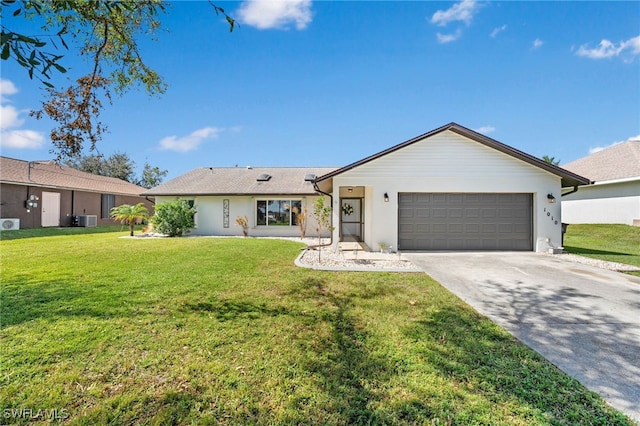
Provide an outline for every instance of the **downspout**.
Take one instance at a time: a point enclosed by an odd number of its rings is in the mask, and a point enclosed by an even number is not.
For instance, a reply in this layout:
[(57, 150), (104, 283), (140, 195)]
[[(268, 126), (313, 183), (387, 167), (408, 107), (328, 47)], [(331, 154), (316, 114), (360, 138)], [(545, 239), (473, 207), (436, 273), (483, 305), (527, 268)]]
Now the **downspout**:
[(153, 202), (150, 198), (149, 200), (149, 196), (145, 196), (145, 200), (149, 202), (153, 205), (155, 205), (156, 204), (154, 200)]
[[(561, 245), (564, 246), (564, 238), (568, 225), (569, 224), (561, 223)], [(561, 198), (567, 195), (572, 194), (577, 192), (579, 187), (576, 184), (571, 191), (564, 193), (561, 194)]]
[[(330, 200), (330, 204), (333, 212), (333, 196), (330, 194), (323, 191), (318, 188), (316, 180), (313, 180), (312, 183), (315, 191), (321, 194), (328, 196)], [(330, 240), (328, 244), (324, 244), (312, 245), (309, 246), (305, 249), (313, 249), (332, 246), (333, 242), (333, 232), (334, 231), (330, 230)], [(333, 221), (333, 213), (332, 215), (332, 223)]]

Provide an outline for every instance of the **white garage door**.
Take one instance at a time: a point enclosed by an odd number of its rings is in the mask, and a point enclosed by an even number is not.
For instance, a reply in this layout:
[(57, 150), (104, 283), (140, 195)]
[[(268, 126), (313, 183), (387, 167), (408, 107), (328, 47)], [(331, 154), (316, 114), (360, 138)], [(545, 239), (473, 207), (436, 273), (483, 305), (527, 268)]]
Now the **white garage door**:
[(399, 193), (398, 231), (399, 237), (399, 249), (404, 250), (508, 250), (529, 251), (533, 248), (532, 227), (532, 194), (462, 193)]

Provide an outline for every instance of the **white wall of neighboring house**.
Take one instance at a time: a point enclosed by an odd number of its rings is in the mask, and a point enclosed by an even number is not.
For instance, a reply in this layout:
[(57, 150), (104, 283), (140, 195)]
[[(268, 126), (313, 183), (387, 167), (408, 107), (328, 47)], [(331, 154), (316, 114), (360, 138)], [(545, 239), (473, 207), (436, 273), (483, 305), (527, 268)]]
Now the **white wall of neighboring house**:
[(563, 222), (573, 224), (623, 224), (632, 225), (636, 221), (640, 221), (640, 178), (624, 179), (614, 181), (597, 182), (592, 185), (580, 188), (576, 193), (570, 194), (562, 198)]
[[(392, 152), (333, 177), (333, 193), (338, 195), (340, 187), (361, 186), (365, 187), (364, 230), (364, 242), (375, 251), (381, 241), (398, 248), (398, 192), (483, 193), (530, 193), (533, 197), (533, 247), (535, 251), (544, 251), (561, 245), (561, 228), (560, 177), (518, 159), (449, 131), (445, 131)], [(338, 197), (334, 197), (333, 222), (339, 224), (340, 210)], [(557, 202), (549, 203), (546, 194), (553, 194)], [(389, 202), (384, 201), (384, 193), (389, 194)], [(338, 229), (334, 233), (334, 240), (338, 241)]]
[[(303, 208), (307, 207), (307, 216), (306, 237), (317, 237), (316, 222), (312, 215), (315, 196), (293, 196), (289, 195), (279, 196), (190, 196), (186, 195), (178, 198), (186, 200), (193, 200), (196, 211), (195, 220), (196, 226), (189, 234), (194, 235), (235, 236), (242, 236), (242, 228), (236, 224), (236, 218), (240, 216), (247, 216), (250, 224), (249, 236), (262, 237), (300, 237), (300, 231), (298, 226), (260, 226), (256, 224), (256, 218), (257, 200), (280, 199), (288, 199), (301, 200)], [(225, 227), (224, 218), (224, 200), (229, 200), (228, 227)], [(156, 204), (177, 199), (172, 196), (156, 196)], [(327, 229), (322, 235), (329, 236), (329, 232)]]

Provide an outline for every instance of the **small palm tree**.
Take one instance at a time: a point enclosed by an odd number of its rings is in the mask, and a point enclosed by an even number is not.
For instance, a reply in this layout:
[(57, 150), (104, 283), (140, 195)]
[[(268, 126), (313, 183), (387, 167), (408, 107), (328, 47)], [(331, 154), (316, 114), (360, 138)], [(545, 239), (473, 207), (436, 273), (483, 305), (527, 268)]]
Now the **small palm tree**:
[(130, 228), (130, 236), (134, 236), (134, 226), (138, 220), (148, 219), (148, 211), (144, 203), (139, 203), (134, 206), (125, 204), (112, 208), (110, 215), (114, 220), (119, 221), (123, 224), (128, 224)]

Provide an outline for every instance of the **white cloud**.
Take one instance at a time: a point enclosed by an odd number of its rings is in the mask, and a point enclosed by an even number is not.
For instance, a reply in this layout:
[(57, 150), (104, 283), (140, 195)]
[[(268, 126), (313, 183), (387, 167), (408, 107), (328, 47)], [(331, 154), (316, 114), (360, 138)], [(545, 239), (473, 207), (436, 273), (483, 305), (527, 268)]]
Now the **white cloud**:
[(533, 41), (532, 46), (532, 48), (535, 49), (537, 49), (541, 47), (544, 43), (543, 41), (538, 38), (537, 38)]
[(494, 28), (490, 35), (490, 37), (494, 38), (500, 33), (506, 30), (507, 29), (507, 25), (505, 24), (500, 27), (498, 27)]
[(217, 138), (222, 129), (211, 127), (204, 127), (206, 128), (199, 129), (186, 136), (179, 137), (171, 136), (163, 138), (159, 143), (159, 148), (162, 150), (167, 150), (179, 152), (186, 152), (194, 150), (202, 143), (206, 140)]
[(261, 29), (287, 28), (293, 23), (298, 30), (305, 29), (312, 20), (311, 4), (311, 0), (247, 0), (242, 3), (238, 11), (239, 22)]
[(586, 44), (579, 47), (576, 53), (576, 55), (593, 59), (605, 59), (619, 56), (623, 54), (627, 54), (633, 57), (640, 54), (640, 34), (639, 36), (631, 38), (625, 41), (622, 41), (616, 44), (606, 39), (602, 40), (596, 48), (588, 48)]
[(4, 79), (0, 79), (0, 146), (5, 149), (9, 148), (16, 149), (37, 149), (42, 147), (44, 140), (43, 135), (39, 132), (26, 129), (19, 129), (24, 123), (24, 119), (20, 118), (21, 112), (12, 105), (6, 105), (9, 101), (8, 96), (18, 93), (18, 89), (11, 81)]
[(447, 10), (439, 10), (432, 15), (431, 23), (441, 26), (446, 26), (448, 23), (456, 21), (461, 21), (468, 25), (470, 24), (474, 16), (480, 8), (480, 4), (477, 3), (476, 0), (463, 0), (460, 2), (455, 4)]
[(4, 79), (0, 79), (0, 100), (4, 102), (7, 98), (4, 96), (11, 95), (12, 95), (18, 92), (17, 88), (15, 86), (11, 81)]
[(608, 145), (604, 146), (598, 146), (589, 148), (589, 154), (592, 154), (603, 150), (622, 143), (629, 141), (640, 141), (640, 135), (636, 135), (638, 136), (633, 136), (627, 139), (628, 140), (614, 142)]
[(36, 131), (30, 130), (7, 130), (9, 131), (2, 130), (1, 134), (2, 142), (2, 148), (27, 149), (37, 149), (42, 147), (44, 140), (44, 138), (42, 134)]
[(25, 121), (19, 117), (20, 112), (12, 105), (0, 105), (0, 129), (3, 130), (17, 127), (21, 126)]
[(457, 30), (455, 33), (451, 34), (445, 34), (437, 33), (437, 38), (439, 43), (443, 44), (455, 41), (459, 39), (462, 35), (462, 34), (461, 30)]
[(482, 134), (486, 134), (494, 132), (496, 129), (496, 128), (490, 125), (485, 125), (475, 129), (475, 131)]

